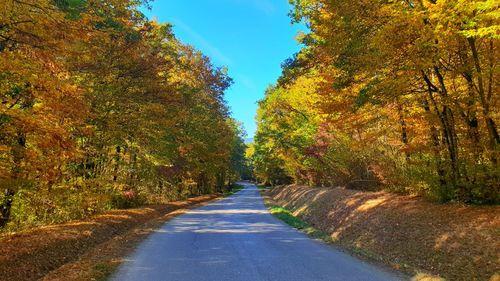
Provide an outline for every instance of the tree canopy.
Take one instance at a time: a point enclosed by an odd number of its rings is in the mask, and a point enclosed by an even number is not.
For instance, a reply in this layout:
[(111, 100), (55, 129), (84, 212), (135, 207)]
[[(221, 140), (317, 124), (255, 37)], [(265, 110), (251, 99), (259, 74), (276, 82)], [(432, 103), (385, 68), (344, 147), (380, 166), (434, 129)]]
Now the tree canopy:
[(500, 117), (498, 88), (499, 70), (498, 66), (500, 30), (498, 1), (444, 1), (438, 0), (404, 1), (290, 0), (293, 8), (290, 14), (293, 21), (306, 23), (310, 33), (299, 35), (299, 41), (304, 44), (302, 50), (284, 63), (282, 75), (259, 104), (258, 127), (252, 154), (257, 176), (266, 182), (283, 182), (292, 181), (314, 185), (344, 185), (355, 188), (386, 188), (399, 192), (421, 194), (444, 201), (454, 200), (473, 203), (491, 203), (500, 201), (500, 170), (498, 166), (500, 146), (500, 138), (497, 125)]
[(14, 0), (0, 2), (0, 183), (4, 195), (0, 196), (1, 220), (0, 226), (7, 224), (14, 228), (32, 224), (59, 221), (80, 217), (111, 207), (125, 207), (138, 201), (153, 203), (222, 190), (226, 184), (238, 178), (241, 170), (239, 157), (244, 155), (242, 128), (231, 119), (224, 97), (224, 92), (232, 83), (226, 69), (214, 66), (208, 57), (176, 39), (169, 24), (161, 24), (147, 19), (138, 9), (149, 1), (127, 0)]

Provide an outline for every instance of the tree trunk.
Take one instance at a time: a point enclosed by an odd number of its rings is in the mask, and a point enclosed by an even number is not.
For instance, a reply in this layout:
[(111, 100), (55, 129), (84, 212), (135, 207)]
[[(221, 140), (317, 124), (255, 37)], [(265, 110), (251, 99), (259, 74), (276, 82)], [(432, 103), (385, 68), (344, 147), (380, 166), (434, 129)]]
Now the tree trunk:
[(116, 182), (118, 178), (118, 174), (120, 162), (120, 158), (121, 148), (120, 146), (116, 146), (115, 164), (114, 166), (113, 177), (113, 182)]
[[(456, 187), (459, 176), (458, 163), (458, 145), (453, 114), (447, 103), (448, 103), (448, 98), (443, 76), (440, 74), (439, 69), (435, 66), (434, 71), (438, 78), (440, 84), (440, 88), (436, 87), (425, 73), (423, 71), (424, 79), (428, 87), (428, 96), (432, 103), (441, 124), (443, 137), (443, 141), (446, 146), (449, 155), (451, 175), (450, 179), (453, 186)], [(443, 100), (441, 108), (438, 104), (432, 92), (438, 92)]]
[(3, 201), (0, 206), (0, 228), (4, 227), (8, 222), (10, 218), (11, 208), (13, 200), (14, 194), (15, 196), (15, 191), (7, 187), (4, 191), (4, 197)]
[(409, 161), (411, 157), (410, 153), (408, 150), (408, 144), (409, 144), (407, 128), (406, 120), (404, 119), (403, 106), (403, 105), (399, 103), (397, 104), (399, 119), (401, 130), (401, 140), (404, 145), (405, 145), (405, 149), (404, 151), (406, 158), (407, 161)]
[[(431, 140), (433, 145), (433, 149), (434, 155), (436, 162), (436, 171), (438, 175), (441, 189), (447, 191), (448, 185), (445, 171), (442, 163), (440, 149), (440, 143), (438, 131), (435, 126), (431, 124), (430, 129)], [(427, 114), (432, 114), (429, 102), (424, 96), (423, 101), (424, 109)], [(428, 94), (432, 97), (432, 91), (433, 91), (431, 83), (427, 83)], [(424, 79), (427, 81), (425, 74), (424, 75)]]
[[(476, 45), (476, 39), (472, 37), (467, 38), (471, 50), (474, 63), (475, 69), (477, 73), (478, 90), (479, 98), (482, 108), (490, 140), (490, 146), (493, 150), (500, 142), (500, 137), (496, 127), (496, 125), (490, 114), (489, 106), (490, 106), (488, 98), (486, 95), (485, 90), (482, 70), (480, 62), (479, 56)], [(493, 157), (495, 163), (497, 158)], [(489, 88), (492, 86), (490, 84)], [(492, 42), (489, 43), (492, 44)]]
[[(20, 130), (17, 134), (17, 144), (13, 154), (14, 165), (12, 173), (12, 177), (14, 180), (18, 180), (22, 178), (21, 167), (21, 163), (24, 156), (25, 151), (26, 147), (26, 134)], [(10, 218), (11, 210), (13, 199), (16, 193), (15, 188), (6, 188), (4, 191), (4, 200), (0, 204), (0, 228), (5, 226), (8, 222)]]

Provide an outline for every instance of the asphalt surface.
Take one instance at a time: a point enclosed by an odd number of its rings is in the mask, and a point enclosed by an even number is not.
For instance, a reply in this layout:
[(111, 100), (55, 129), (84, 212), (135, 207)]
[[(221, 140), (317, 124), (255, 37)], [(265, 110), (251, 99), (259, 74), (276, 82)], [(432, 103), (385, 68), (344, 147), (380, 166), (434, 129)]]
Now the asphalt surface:
[(229, 197), (191, 211), (168, 222), (142, 243), (128, 260), (121, 265), (111, 280), (158, 281), (162, 280), (185, 281), (251, 281), (266, 280), (273, 281), (342, 280), (378, 281), (401, 280), (401, 277), (343, 253), (328, 245), (311, 239), (304, 234), (290, 227), (269, 214), (255, 185), (244, 182), (245, 189)]

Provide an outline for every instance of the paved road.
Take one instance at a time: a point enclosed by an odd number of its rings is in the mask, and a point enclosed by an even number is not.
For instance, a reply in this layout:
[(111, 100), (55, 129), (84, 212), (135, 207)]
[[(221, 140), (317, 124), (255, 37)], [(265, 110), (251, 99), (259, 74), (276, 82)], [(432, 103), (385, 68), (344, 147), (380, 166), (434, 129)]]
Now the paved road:
[(392, 280), (401, 280), (397, 276), (338, 251), (332, 247), (311, 239), (286, 225), (268, 213), (255, 185), (245, 183), (245, 189), (232, 196), (191, 211), (170, 221), (141, 244), (136, 251), (118, 270), (111, 280), (154, 281), (158, 280), (187, 281), (255, 281), (264, 280), (275, 281), (340, 280), (344, 281), (357, 280), (363, 281)]

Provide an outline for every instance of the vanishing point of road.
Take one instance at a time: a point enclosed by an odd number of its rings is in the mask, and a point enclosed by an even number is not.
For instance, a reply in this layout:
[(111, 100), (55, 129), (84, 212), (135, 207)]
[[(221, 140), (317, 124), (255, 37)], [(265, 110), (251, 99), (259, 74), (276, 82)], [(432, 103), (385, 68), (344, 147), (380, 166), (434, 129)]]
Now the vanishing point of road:
[(364, 281), (378, 281), (401, 280), (401, 277), (355, 258), (321, 242), (313, 240), (269, 214), (255, 185), (244, 182), (245, 188), (234, 195), (193, 210), (171, 220), (144, 241), (130, 257), (119, 268), (111, 280), (122, 281), (259, 281), (306, 281), (310, 280), (347, 281), (355, 280)]

